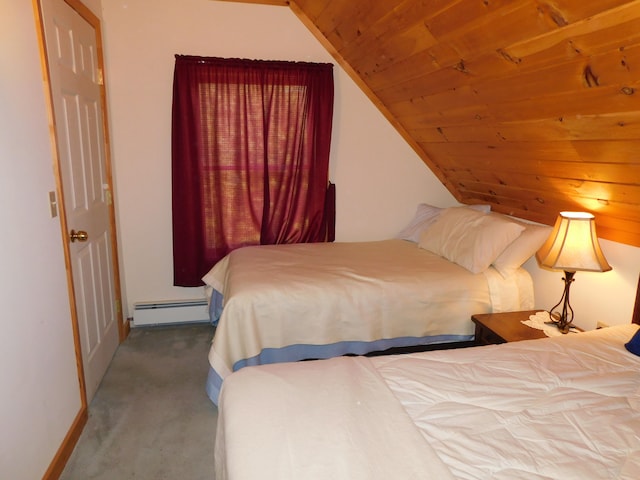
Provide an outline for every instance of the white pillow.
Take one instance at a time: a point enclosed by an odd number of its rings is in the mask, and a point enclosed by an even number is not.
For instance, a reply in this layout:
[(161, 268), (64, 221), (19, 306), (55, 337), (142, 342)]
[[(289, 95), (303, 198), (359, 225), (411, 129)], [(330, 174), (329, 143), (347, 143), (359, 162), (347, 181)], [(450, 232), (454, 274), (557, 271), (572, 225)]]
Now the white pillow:
[[(500, 274), (505, 278), (511, 275), (527, 261), (544, 243), (552, 231), (552, 227), (544, 225), (526, 223), (507, 217), (511, 221), (523, 226), (525, 228), (521, 235), (505, 248), (505, 250), (493, 261), (493, 265)], [(497, 213), (491, 213), (491, 216), (502, 216)]]
[[(416, 213), (413, 218), (394, 238), (407, 240), (418, 243), (420, 238), (420, 234), (431, 226), (436, 220), (438, 216), (444, 208), (434, 206), (424, 203), (417, 205)], [(490, 205), (472, 205), (467, 207), (476, 210), (488, 213), (490, 210)]]
[(443, 209), (441, 208), (426, 204), (419, 204), (413, 218), (408, 225), (401, 230), (395, 237), (401, 239), (408, 240), (418, 243), (421, 232), (428, 228), (436, 219)]
[(512, 242), (525, 230), (523, 226), (500, 217), (490, 215), (467, 208), (461, 207), (452, 207), (441, 212), (437, 219), (430, 228), (422, 233), (418, 246), (433, 252), (465, 268), (473, 273), (479, 273), (487, 269), (491, 264), (505, 249)]

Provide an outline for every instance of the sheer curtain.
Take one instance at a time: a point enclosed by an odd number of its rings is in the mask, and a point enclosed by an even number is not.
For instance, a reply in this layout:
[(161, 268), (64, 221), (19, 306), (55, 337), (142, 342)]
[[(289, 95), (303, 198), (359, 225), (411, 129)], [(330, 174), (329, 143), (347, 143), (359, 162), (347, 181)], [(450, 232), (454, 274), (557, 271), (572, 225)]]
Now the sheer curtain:
[(172, 122), (172, 164), (174, 284), (182, 286), (201, 286), (201, 277), (220, 259), (232, 250), (247, 245), (316, 242), (325, 240), (334, 227), (326, 212), (334, 200), (328, 194), (328, 170), (333, 108), (333, 70), (331, 64), (176, 56), (174, 76)]

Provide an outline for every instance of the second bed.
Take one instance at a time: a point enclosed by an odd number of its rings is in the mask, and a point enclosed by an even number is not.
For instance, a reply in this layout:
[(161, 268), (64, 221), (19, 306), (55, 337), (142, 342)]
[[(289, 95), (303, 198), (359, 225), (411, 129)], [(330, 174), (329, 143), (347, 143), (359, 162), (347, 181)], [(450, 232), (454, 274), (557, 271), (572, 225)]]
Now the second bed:
[(210, 369), (207, 385), (208, 396), (216, 403), (224, 377), (245, 366), (332, 357), (348, 354), (362, 354), (394, 348), (471, 341), (475, 330), (469, 316), (476, 313), (533, 309), (533, 287), (529, 274), (521, 267), (505, 278), (493, 266), (476, 274), (412, 242), (395, 239), (375, 242), (329, 243), (247, 247), (232, 252), (208, 274), (207, 283), (213, 287), (212, 316), (218, 321), (209, 357)]

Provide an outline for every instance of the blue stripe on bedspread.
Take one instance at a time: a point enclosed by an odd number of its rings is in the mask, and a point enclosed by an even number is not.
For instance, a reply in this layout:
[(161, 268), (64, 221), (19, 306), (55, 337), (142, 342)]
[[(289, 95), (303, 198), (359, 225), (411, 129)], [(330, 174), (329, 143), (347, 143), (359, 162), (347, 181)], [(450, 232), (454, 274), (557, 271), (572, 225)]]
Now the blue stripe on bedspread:
[(213, 326), (217, 326), (219, 320), (221, 316), (223, 308), (223, 294), (212, 288), (212, 293), (209, 305), (209, 312), (210, 320)]
[[(474, 335), (435, 335), (437, 336), (413, 337), (401, 337), (389, 339), (383, 339), (371, 342), (359, 341), (346, 341), (325, 345), (304, 345), (300, 344), (287, 346), (282, 348), (268, 348), (263, 350), (256, 356), (236, 362), (233, 367), (233, 371), (249, 366), (297, 361), (307, 359), (325, 359), (350, 354), (364, 355), (371, 352), (382, 351), (391, 348), (469, 341), (473, 340)], [(214, 404), (218, 405), (218, 399), (223, 380), (216, 371), (210, 367), (206, 385), (207, 394)]]

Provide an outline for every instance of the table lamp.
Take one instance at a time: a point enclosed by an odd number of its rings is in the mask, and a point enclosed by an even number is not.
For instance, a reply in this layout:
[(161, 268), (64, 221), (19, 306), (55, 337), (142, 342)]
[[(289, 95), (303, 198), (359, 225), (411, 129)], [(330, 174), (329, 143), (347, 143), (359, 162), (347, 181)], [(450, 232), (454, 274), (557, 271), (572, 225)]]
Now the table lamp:
[(549, 310), (551, 320), (562, 333), (568, 333), (573, 320), (573, 311), (569, 301), (570, 286), (576, 271), (583, 271), (604, 272), (612, 269), (605, 258), (600, 247), (596, 233), (595, 220), (594, 215), (586, 212), (560, 212), (552, 232), (546, 241), (536, 253), (536, 258), (540, 266), (564, 271), (564, 292), (559, 302)]

